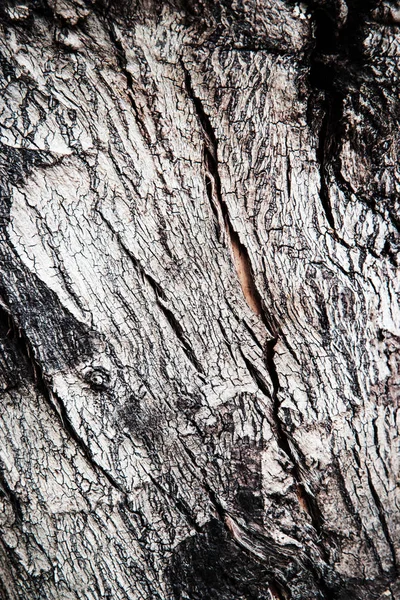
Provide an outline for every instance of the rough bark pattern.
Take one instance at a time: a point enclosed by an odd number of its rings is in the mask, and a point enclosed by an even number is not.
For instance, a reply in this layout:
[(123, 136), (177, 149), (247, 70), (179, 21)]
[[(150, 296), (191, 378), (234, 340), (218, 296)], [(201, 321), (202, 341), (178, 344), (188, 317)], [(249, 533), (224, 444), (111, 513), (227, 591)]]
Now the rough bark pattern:
[(287, 599), (398, 600), (399, 524), (399, 382), (397, 357), (400, 344), (397, 267), (399, 170), (398, 159), (400, 8), (393, 2), (350, 0), (312, 0), (302, 4), (287, 0), (90, 2), (82, 0), (31, 0), (25, 3), (5, 1), (0, 9), (1, 306), (0, 597), (6, 599)]

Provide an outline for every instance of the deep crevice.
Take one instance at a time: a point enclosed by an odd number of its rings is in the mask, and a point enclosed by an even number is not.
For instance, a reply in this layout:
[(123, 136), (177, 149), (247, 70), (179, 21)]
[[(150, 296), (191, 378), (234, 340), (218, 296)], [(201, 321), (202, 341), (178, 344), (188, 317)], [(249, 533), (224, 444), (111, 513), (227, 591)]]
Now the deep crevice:
[(242, 357), (246, 365), (246, 367), (254, 381), (258, 387), (263, 393), (266, 397), (271, 398), (271, 393), (269, 388), (262, 375), (255, 366), (245, 355), (239, 347), (239, 349)]
[[(283, 427), (282, 421), (279, 416), (280, 405), (278, 397), (280, 386), (279, 379), (274, 359), (277, 338), (266, 341), (266, 347), (265, 351), (266, 357), (266, 363), (273, 386), (273, 393), (272, 397), (274, 420), (277, 432), (277, 438), (278, 444), (281, 449), (289, 458), (293, 466), (293, 474), (298, 486), (298, 494), (299, 500), (310, 516), (314, 528), (320, 537), (323, 532), (323, 524), (324, 520), (320, 509), (315, 499), (306, 489), (303, 483), (298, 462), (290, 446), (288, 436)], [(325, 550), (322, 548), (325, 560)]]
[(99, 207), (96, 207), (97, 212), (105, 224), (117, 239), (122, 249), (127, 255), (144, 280), (148, 283), (155, 293), (157, 305), (164, 315), (181, 344), (184, 352), (187, 357), (199, 373), (204, 374), (204, 370), (202, 365), (195, 355), (193, 350), (186, 338), (184, 331), (180, 324), (170, 309), (162, 303), (167, 301), (167, 297), (162, 288), (154, 279), (153, 277), (144, 271), (139, 262), (122, 240), (120, 236), (109, 221), (102, 212)]
[(1, 460), (0, 462), (0, 497), (6, 497), (10, 503), (14, 513), (16, 523), (21, 524), (23, 520), (23, 513), (20, 500), (18, 496), (10, 487), (6, 478), (5, 473), (5, 469)]
[[(38, 367), (40, 375), (40, 385), (39, 389), (46, 399), (49, 405), (53, 407), (55, 412), (59, 417), (64, 428), (80, 449), (87, 461), (94, 470), (95, 472), (100, 471), (110, 484), (125, 496), (126, 492), (110, 473), (103, 467), (93, 459), (91, 452), (74, 427), (68, 416), (66, 408), (63, 402), (59, 396), (49, 389), (43, 378), (41, 367), (36, 363)], [(53, 397), (56, 401), (57, 405), (54, 404)]]
[(117, 36), (112, 23), (107, 28), (110, 38), (110, 39), (116, 50), (116, 54), (118, 65), (127, 82), (128, 94), (127, 94), (140, 130), (143, 137), (146, 141), (148, 145), (151, 145), (151, 137), (144, 122), (134, 98), (134, 83), (133, 78), (127, 67), (128, 62), (127, 60), (126, 53), (121, 42), (117, 37)]
[(183, 351), (187, 357), (196, 369), (198, 371), (204, 375), (204, 370), (202, 365), (195, 355), (192, 348), (186, 338), (185, 332), (179, 322), (174, 315), (172, 311), (159, 301), (157, 299), (157, 305), (163, 313), (168, 322), (182, 346)]
[(112, 225), (110, 221), (106, 218), (100, 207), (96, 206), (95, 210), (109, 230), (116, 238), (121, 248), (126, 254), (143, 279), (147, 282), (153, 290), (157, 298), (161, 298), (160, 299), (166, 302), (167, 298), (161, 285), (150, 275), (144, 270), (139, 261), (134, 255), (130, 249), (124, 244), (121, 237)]
[(326, 169), (329, 162), (328, 156), (329, 152), (327, 145), (330, 139), (330, 123), (340, 119), (340, 113), (338, 110), (336, 115), (333, 114), (333, 110), (338, 108), (332, 104), (326, 106), (326, 111), (320, 129), (318, 140), (318, 145), (316, 153), (320, 171), (320, 190), (319, 194), (322, 207), (329, 225), (336, 237), (336, 230), (329, 193), (329, 187), (327, 181), (327, 176)]
[(338, 483), (338, 488), (348, 512), (353, 519), (360, 534), (363, 533), (368, 547), (371, 551), (375, 559), (380, 575), (381, 577), (384, 573), (384, 572), (379, 554), (373, 541), (365, 529), (359, 514), (355, 508), (349, 493), (347, 489), (345, 480), (340, 467), (340, 464), (337, 457), (331, 457)]
[(349, 248), (348, 244), (337, 235), (330, 197), (328, 179), (328, 168), (332, 168), (335, 176), (340, 173), (339, 156), (342, 138), (345, 132), (343, 118), (344, 101), (354, 83), (353, 79), (364, 69), (365, 63), (362, 45), (364, 24), (370, 12), (377, 4), (376, 0), (347, 0), (348, 11), (347, 17), (340, 13), (340, 3), (332, 2), (322, 3), (317, 0), (308, 0), (307, 5), (315, 24), (315, 43), (309, 56), (310, 72), (309, 80), (312, 90), (308, 110), (308, 118), (311, 128), (317, 131), (318, 142), (317, 155), (320, 171), (320, 200), (329, 225), (337, 242)]
[(151, 481), (161, 494), (168, 496), (174, 504), (178, 510), (185, 518), (190, 527), (192, 527), (196, 532), (201, 533), (203, 528), (199, 525), (193, 517), (190, 509), (182, 498), (179, 498), (159, 483), (155, 477), (149, 474)]
[(397, 576), (399, 571), (398, 567), (395, 547), (389, 531), (384, 508), (374, 485), (373, 484), (370, 472), (368, 468), (367, 469), (368, 483), (373, 499), (378, 511), (379, 519), (384, 535), (390, 549), (391, 554), (393, 563), (393, 574)]
[[(323, 517), (314, 497), (308, 493), (303, 484), (299, 466), (291, 449), (286, 433), (279, 417), (279, 405), (278, 394), (280, 386), (274, 359), (275, 346), (278, 339), (278, 328), (272, 316), (268, 315), (263, 301), (255, 283), (255, 279), (247, 249), (240, 241), (239, 236), (232, 225), (226, 204), (223, 200), (222, 196), (217, 154), (218, 144), (213, 127), (208, 116), (205, 112), (201, 101), (196, 95), (193, 89), (190, 73), (182, 62), (182, 66), (185, 76), (185, 85), (187, 92), (193, 103), (204, 134), (204, 161), (206, 169), (213, 177), (215, 184), (215, 192), (216, 198), (212, 197), (214, 187), (206, 179), (206, 188), (214, 214), (216, 214), (215, 201), (223, 216), (228, 237), (230, 243), (239, 280), (246, 300), (253, 312), (258, 315), (264, 325), (269, 337), (273, 331), (273, 338), (266, 341), (265, 350), (265, 361), (273, 386), (272, 400), (273, 406), (273, 416), (275, 424), (278, 444), (282, 451), (286, 454), (293, 465), (292, 473), (299, 489), (299, 501), (306, 509), (311, 518), (312, 524), (320, 538), (322, 531)], [(251, 375), (264, 394), (271, 398), (268, 388), (264, 383), (262, 377), (249, 360), (243, 357)], [(317, 577), (320, 587), (324, 587), (325, 598), (330, 598), (330, 592), (323, 583), (320, 577)], [(321, 547), (322, 556), (327, 560), (325, 549)]]
[(206, 170), (205, 185), (212, 210), (218, 221), (218, 210), (222, 214), (224, 223), (239, 280), (246, 300), (253, 312), (261, 319), (269, 334), (276, 329), (272, 316), (268, 315), (260, 294), (256, 286), (253, 270), (247, 248), (240, 240), (239, 234), (235, 230), (232, 224), (227, 206), (222, 197), (221, 184), (218, 165), (218, 142), (213, 127), (200, 99), (196, 95), (193, 89), (190, 73), (182, 61), (186, 90), (194, 105), (204, 136), (204, 163)]

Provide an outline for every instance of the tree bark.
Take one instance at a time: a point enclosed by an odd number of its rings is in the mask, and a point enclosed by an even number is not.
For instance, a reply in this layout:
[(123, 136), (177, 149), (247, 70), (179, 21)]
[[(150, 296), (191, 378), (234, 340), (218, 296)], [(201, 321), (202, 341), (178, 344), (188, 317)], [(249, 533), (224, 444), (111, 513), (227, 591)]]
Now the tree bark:
[(74, 599), (262, 600), (271, 599), (399, 600), (399, 412), (398, 195), (400, 8), (384, 0), (241, 0), (100, 1), (92, 0), (4, 0), (0, 8), (0, 166), (1, 170), (0, 375), (0, 597), (5, 600)]

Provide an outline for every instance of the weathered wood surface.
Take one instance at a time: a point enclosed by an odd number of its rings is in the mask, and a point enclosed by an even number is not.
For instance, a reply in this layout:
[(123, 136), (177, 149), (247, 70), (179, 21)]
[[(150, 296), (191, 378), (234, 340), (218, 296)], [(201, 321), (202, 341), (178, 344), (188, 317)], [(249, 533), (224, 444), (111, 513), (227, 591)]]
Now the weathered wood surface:
[(394, 3), (333, 0), (302, 4), (281, 0), (92, 3), (81, 0), (35, 0), (1, 3), (0, 68), (1, 236), (0, 593), (2, 599), (285, 599), (399, 599), (399, 382), (397, 357), (400, 344), (397, 265), (399, 169), (398, 160), (400, 10)]

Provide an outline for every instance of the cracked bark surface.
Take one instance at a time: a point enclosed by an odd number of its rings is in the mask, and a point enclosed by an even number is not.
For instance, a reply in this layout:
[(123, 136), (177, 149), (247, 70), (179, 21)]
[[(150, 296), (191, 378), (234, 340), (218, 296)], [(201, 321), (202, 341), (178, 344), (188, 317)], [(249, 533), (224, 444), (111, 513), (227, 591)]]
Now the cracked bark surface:
[(57, 599), (280, 600), (395, 600), (399, 598), (399, 417), (398, 190), (400, 9), (394, 1), (314, 0), (302, 4), (287, 0), (153, 1), (7, 0), (0, 5), (0, 168), (1, 172), (0, 285), (0, 598), (16, 600)]

